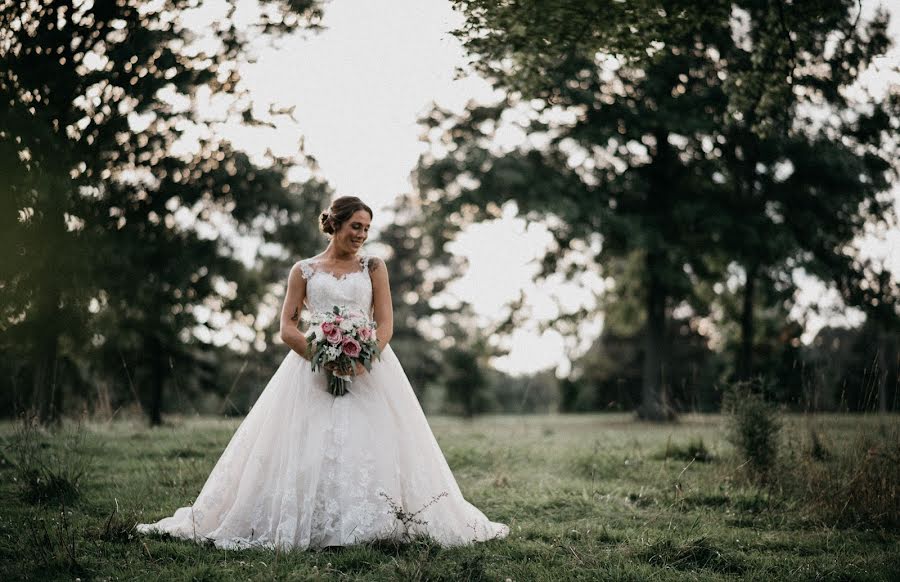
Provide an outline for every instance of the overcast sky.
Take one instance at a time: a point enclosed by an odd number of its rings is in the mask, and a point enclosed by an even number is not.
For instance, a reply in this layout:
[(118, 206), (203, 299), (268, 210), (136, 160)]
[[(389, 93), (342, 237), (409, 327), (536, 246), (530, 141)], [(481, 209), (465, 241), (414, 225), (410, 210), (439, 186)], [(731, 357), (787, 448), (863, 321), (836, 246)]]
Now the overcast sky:
[[(282, 41), (277, 50), (259, 47), (257, 63), (242, 67), (244, 80), (261, 112), (271, 103), (295, 107), (296, 123), (280, 123), (277, 130), (228, 128), (229, 137), (246, 151), (260, 153), (267, 147), (284, 154), (294, 153), (302, 135), (306, 152), (318, 160), (322, 174), (340, 195), (358, 195), (377, 210), (373, 228), (378, 228), (379, 210), (391, 204), (397, 194), (410, 191), (409, 175), (424, 147), (416, 121), (434, 103), (460, 111), (468, 100), (491, 101), (497, 97), (486, 82), (473, 76), (455, 81), (454, 69), (465, 64), (465, 56), (457, 40), (447, 33), (462, 22), (447, 0), (393, 0), (381, 3), (368, 0), (334, 0), (325, 3), (324, 32)], [(555, 332), (538, 333), (539, 320), (555, 315), (555, 297), (569, 306), (590, 302), (594, 292), (601, 290), (599, 278), (587, 287), (535, 286), (531, 279), (538, 268), (535, 261), (550, 238), (545, 229), (508, 216), (502, 220), (470, 228), (453, 248), (470, 259), (470, 270), (453, 290), (462, 298), (472, 302), (478, 312), (488, 319), (524, 289), (533, 315), (532, 324), (514, 334), (510, 355), (495, 362), (496, 367), (511, 372), (526, 373), (558, 365), (568, 369), (562, 336)], [(863, 245), (867, 252), (885, 258), (891, 268), (900, 273), (900, 230), (879, 234)], [(886, 71), (900, 64), (900, 49), (895, 48), (865, 80), (880, 89), (899, 79)], [(824, 287), (807, 279), (803, 303), (828, 294)], [(832, 322), (859, 323), (859, 316), (842, 310), (829, 316)], [(806, 340), (825, 322), (821, 317), (810, 316)], [(598, 334), (601, 320), (585, 323), (587, 336)], [(900, 41), (900, 22), (892, 22), (891, 35)], [(873, 13), (875, 2), (864, 2), (864, 17)], [(206, 2), (206, 10), (215, 11), (216, 3)], [(900, 188), (893, 191), (900, 207)], [(887, 4), (897, 13), (897, 0)]]

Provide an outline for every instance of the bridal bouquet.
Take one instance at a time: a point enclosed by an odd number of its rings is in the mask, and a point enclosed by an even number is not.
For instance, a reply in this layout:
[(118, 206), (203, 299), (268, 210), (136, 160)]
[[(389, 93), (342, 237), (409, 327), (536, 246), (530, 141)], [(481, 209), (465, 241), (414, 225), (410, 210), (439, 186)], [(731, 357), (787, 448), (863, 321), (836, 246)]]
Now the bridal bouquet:
[(312, 314), (309, 320), (310, 325), (306, 337), (308, 343), (307, 352), (314, 372), (326, 365), (333, 362), (335, 369), (349, 372), (342, 375), (327, 369), (329, 392), (337, 397), (345, 394), (355, 372), (358, 361), (370, 372), (372, 361), (380, 356), (376, 336), (376, 323), (368, 318), (364, 313), (335, 305), (331, 311)]

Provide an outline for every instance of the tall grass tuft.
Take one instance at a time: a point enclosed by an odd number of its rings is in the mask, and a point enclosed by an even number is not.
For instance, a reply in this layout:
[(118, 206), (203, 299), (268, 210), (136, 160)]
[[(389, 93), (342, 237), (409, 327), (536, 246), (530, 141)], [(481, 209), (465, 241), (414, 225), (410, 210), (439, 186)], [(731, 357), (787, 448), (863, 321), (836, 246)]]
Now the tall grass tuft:
[(35, 513), (26, 523), (24, 534), (27, 541), (25, 545), (35, 563), (41, 564), (46, 572), (66, 572), (72, 575), (83, 576), (87, 571), (78, 558), (78, 537), (75, 528), (70, 521), (71, 511), (63, 504), (56, 515), (45, 517)]
[(769, 481), (778, 459), (778, 440), (782, 425), (781, 419), (776, 405), (766, 400), (765, 396), (766, 384), (760, 380), (736, 382), (725, 392), (723, 399), (723, 412), (726, 416), (728, 429), (728, 439), (736, 448), (745, 461), (745, 465), (751, 477), (759, 481)]
[(93, 460), (85, 448), (86, 433), (79, 424), (75, 429), (62, 431), (57, 435), (50, 435), (32, 419), (25, 418), (20, 420), (10, 441), (6, 445), (10, 460), (14, 468), (22, 499), (31, 504), (71, 505), (79, 498), (79, 484), (87, 472)]
[(820, 461), (826, 461), (832, 457), (830, 449), (826, 444), (825, 440), (820, 431), (814, 428), (810, 428), (810, 442), (808, 450), (810, 456), (813, 460)]
[(780, 470), (780, 481), (787, 492), (805, 501), (808, 508), (820, 517), (825, 525), (836, 527), (859, 527), (900, 528), (900, 429), (882, 424), (877, 434), (861, 433), (850, 439), (841, 447), (836, 447), (824, 455), (815, 453), (817, 445), (811, 444), (810, 457)]
[(711, 462), (715, 460), (714, 456), (705, 444), (702, 438), (695, 438), (686, 443), (671, 443), (671, 437), (667, 440), (665, 449), (654, 455), (654, 459), (665, 460), (671, 459), (681, 461), (693, 461), (703, 463)]
[(644, 560), (651, 565), (663, 568), (689, 571), (706, 570), (722, 574), (742, 574), (746, 568), (743, 562), (736, 556), (716, 546), (704, 537), (691, 540), (674, 540), (669, 537), (648, 545), (639, 555)]

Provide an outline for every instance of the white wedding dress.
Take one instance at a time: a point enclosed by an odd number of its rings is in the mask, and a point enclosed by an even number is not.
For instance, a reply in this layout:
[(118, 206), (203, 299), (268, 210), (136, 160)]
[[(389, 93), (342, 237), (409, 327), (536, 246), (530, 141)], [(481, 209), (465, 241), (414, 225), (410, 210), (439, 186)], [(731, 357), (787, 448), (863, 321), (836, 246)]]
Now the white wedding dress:
[[(407, 539), (411, 536), (428, 535), (442, 545), (453, 546), (507, 536), (508, 526), (490, 521), (483, 513), (464, 499), (432, 432), (398, 359), (388, 345), (370, 372), (354, 378), (347, 395), (335, 397), (328, 392), (324, 372), (312, 372), (309, 361), (290, 350), (228, 444), (194, 503), (155, 523), (137, 525), (137, 531), (168, 533), (181, 538), (212, 542), (220, 548), (272, 547), (305, 549), (347, 545), (378, 539)], [(313, 311), (329, 310), (335, 305), (345, 305), (372, 314), (372, 289), (367, 257), (362, 257), (359, 270), (339, 277), (320, 269), (313, 260), (300, 261), (302, 275), (307, 281), (307, 307)]]

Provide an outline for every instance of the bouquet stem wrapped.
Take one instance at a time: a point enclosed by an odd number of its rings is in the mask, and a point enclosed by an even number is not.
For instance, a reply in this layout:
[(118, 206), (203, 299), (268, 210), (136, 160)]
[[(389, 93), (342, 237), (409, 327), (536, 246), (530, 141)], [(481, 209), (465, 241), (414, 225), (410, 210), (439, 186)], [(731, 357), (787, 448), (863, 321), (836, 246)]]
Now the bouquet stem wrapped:
[(309, 320), (310, 325), (306, 335), (307, 343), (307, 351), (313, 371), (324, 370), (328, 375), (328, 391), (335, 396), (342, 396), (346, 394), (355, 375), (357, 362), (362, 364), (367, 371), (371, 371), (372, 362), (380, 356), (376, 336), (376, 323), (368, 318), (364, 313), (335, 305), (331, 311), (316, 313)]

